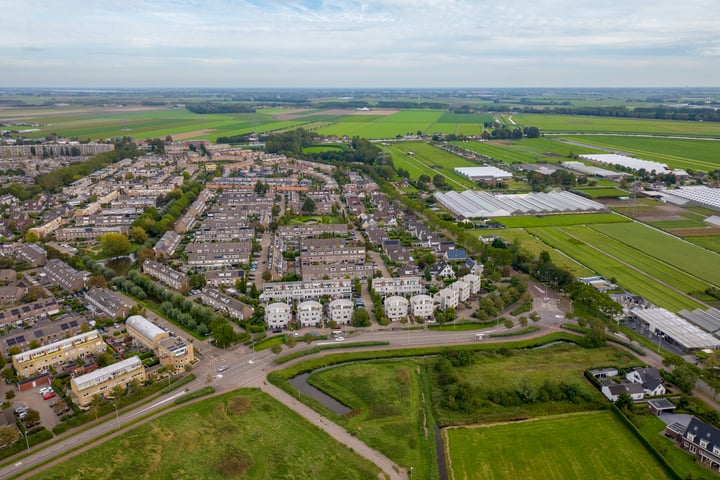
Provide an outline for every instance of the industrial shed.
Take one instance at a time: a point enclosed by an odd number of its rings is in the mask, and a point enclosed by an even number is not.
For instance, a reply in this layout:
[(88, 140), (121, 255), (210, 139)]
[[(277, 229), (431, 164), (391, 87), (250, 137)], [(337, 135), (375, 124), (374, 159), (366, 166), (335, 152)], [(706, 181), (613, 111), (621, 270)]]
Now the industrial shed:
[(720, 348), (720, 340), (717, 338), (683, 319), (677, 315), (663, 308), (655, 308), (645, 309), (637, 308), (630, 311), (631, 317), (641, 323), (645, 328), (649, 332), (659, 336), (669, 343), (676, 345), (683, 350), (688, 351), (703, 349), (716, 349)]

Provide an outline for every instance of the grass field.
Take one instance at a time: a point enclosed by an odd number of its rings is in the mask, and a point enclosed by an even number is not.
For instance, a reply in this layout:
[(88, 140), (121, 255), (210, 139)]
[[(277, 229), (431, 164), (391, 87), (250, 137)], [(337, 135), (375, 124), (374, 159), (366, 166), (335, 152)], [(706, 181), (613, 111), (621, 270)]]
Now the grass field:
[[(533, 234), (549, 245), (556, 248), (597, 273), (608, 278), (615, 278), (620, 286), (633, 293), (642, 296), (654, 304), (675, 312), (684, 309), (690, 309), (701, 308), (700, 304), (673, 290), (650, 279), (647, 274), (631, 269), (625, 264), (601, 253), (587, 244), (576, 239), (556, 228), (529, 228), (529, 233)], [(666, 282), (670, 279), (662, 279)]]
[(378, 469), (261, 391), (244, 389), (193, 404), (172, 412), (32, 477), (39, 480), (66, 479), (70, 478), (75, 480), (185, 478), (219, 479), (230, 478), (276, 479), (281, 478), (326, 478), (377, 479)]
[(428, 406), (423, 403), (416, 363), (411, 361), (377, 363), (373, 362), (351, 364), (314, 372), (309, 379), (311, 383), (352, 408), (354, 412), (339, 421), (351, 433), (385, 454), (400, 465), (413, 465), (416, 478), (437, 478), (437, 467), (434, 449), (434, 433), (431, 428), (425, 429), (423, 413)]
[[(383, 148), (391, 153), (395, 168), (402, 168), (408, 171), (412, 179), (416, 179), (421, 175), (425, 174), (432, 178), (439, 173), (446, 177), (446, 183), (456, 190), (460, 191), (477, 187), (474, 182), (456, 173), (453, 169), (456, 167), (477, 166), (477, 164), (428, 144), (424, 142), (399, 142)], [(413, 156), (406, 155), (412, 151)]]
[(475, 478), (498, 480), (526, 480), (605, 479), (638, 479), (656, 480), (672, 478), (653, 456), (640, 444), (624, 424), (609, 411), (599, 411), (587, 413), (544, 418), (532, 421), (477, 428), (454, 428), (447, 431), (447, 439), (452, 465), (450, 478), (461, 480)]
[(706, 171), (720, 168), (720, 141), (710, 140), (627, 136), (609, 136), (595, 135), (589, 136), (575, 135), (564, 137), (566, 140), (623, 151), (635, 157), (665, 163), (672, 168), (692, 169)]
[(585, 153), (603, 153), (590, 147), (585, 148), (567, 144), (547, 138), (538, 138), (536, 139), (524, 139), (520, 141), (500, 140), (493, 140), (485, 142), (452, 142), (457, 145), (487, 156), (509, 163), (557, 163), (561, 161), (569, 160), (568, 156), (571, 152), (576, 154)]
[(611, 223), (620, 223), (629, 222), (630, 220), (620, 215), (612, 213), (597, 213), (595, 214), (574, 214), (560, 215), (528, 216), (501, 217), (493, 219), (509, 228), (525, 228), (551, 226), (560, 226), (584, 224)]
[(665, 134), (695, 136), (720, 136), (720, 124), (716, 123), (627, 118), (542, 114), (523, 114), (513, 115), (513, 120), (523, 126), (537, 126), (545, 133), (551, 132), (606, 133), (630, 133)]
[(713, 235), (710, 236), (685, 237), (686, 240), (694, 244), (713, 251), (720, 253), (720, 235)]
[(538, 239), (531, 235), (525, 230), (521, 228), (505, 228), (507, 229), (485, 230), (478, 230), (480, 235), (488, 235), (495, 234), (510, 242), (516, 239), (520, 241), (522, 248), (530, 252), (536, 259), (543, 250), (549, 253), (554, 264), (562, 268), (566, 268), (574, 275), (580, 277), (593, 275), (592, 271), (583, 266), (557, 251)]

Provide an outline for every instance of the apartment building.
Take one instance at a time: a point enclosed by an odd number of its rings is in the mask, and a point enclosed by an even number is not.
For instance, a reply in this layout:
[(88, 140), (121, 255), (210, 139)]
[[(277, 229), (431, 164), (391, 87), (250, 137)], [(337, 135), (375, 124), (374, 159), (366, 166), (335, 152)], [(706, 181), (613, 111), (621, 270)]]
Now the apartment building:
[(119, 386), (125, 389), (134, 381), (141, 382), (146, 381), (146, 374), (145, 369), (139, 357), (135, 356), (129, 358), (87, 374), (76, 377), (71, 380), (71, 394), (73, 402), (82, 407), (87, 407), (92, 403), (93, 397), (97, 395), (103, 398), (113, 397), (113, 389)]
[(354, 310), (354, 303), (349, 299), (342, 298), (331, 301), (327, 306), (328, 321), (334, 322), (338, 325), (349, 325), (352, 321)]
[(427, 319), (432, 317), (434, 312), (434, 306), (435, 304), (433, 298), (428, 295), (422, 294), (420, 295), (416, 295), (410, 298), (410, 312), (414, 317)]
[(200, 295), (200, 298), (203, 303), (233, 318), (240, 320), (244, 320), (246, 314), (251, 313), (252, 309), (240, 301), (217, 290), (207, 288), (203, 288)]
[(406, 318), (408, 314), (409, 302), (407, 298), (399, 296), (389, 296), (384, 301), (384, 306), (385, 316), (392, 321), (397, 321), (401, 319)]
[(451, 288), (458, 291), (458, 298), (459, 302), (463, 302), (468, 300), (470, 296), (471, 290), (471, 285), (461, 280), (459, 280), (450, 285), (450, 289)]
[(260, 300), (264, 302), (295, 300), (300, 301), (313, 299), (318, 300), (325, 295), (332, 299), (343, 298), (350, 298), (352, 291), (352, 281), (348, 280), (325, 280), (321, 281), (274, 282), (265, 283), (263, 292), (260, 296)]
[(42, 272), (49, 283), (59, 287), (66, 291), (75, 292), (85, 288), (85, 280), (88, 275), (87, 273), (75, 269), (61, 260), (57, 259), (50, 259), (46, 264)]
[(358, 264), (346, 262), (339, 262), (335, 263), (307, 264), (301, 265), (302, 280), (309, 281), (327, 279), (352, 279), (356, 278), (365, 279), (373, 276), (374, 272), (374, 267), (369, 264)]
[(18, 260), (27, 262), (32, 267), (44, 266), (47, 261), (47, 253), (43, 248), (36, 244), (25, 244), (13, 252), (16, 254), (14, 255)]
[(434, 298), (438, 305), (440, 309), (445, 310), (449, 308), (457, 308), (459, 304), (459, 291), (455, 289), (449, 287), (441, 290), (435, 294)]
[(323, 306), (318, 301), (312, 300), (308, 300), (300, 303), (297, 307), (296, 318), (301, 327), (313, 326), (317, 326), (323, 322)]
[(176, 290), (183, 292), (189, 290), (189, 280), (188, 276), (165, 265), (149, 259), (146, 259), (143, 263), (142, 268), (144, 273), (153, 278), (167, 285)]
[(265, 322), (267, 327), (272, 329), (279, 328), (286, 328), (291, 319), (291, 315), (292, 315), (290, 306), (284, 303), (277, 302), (269, 305), (265, 308)]
[(64, 363), (105, 351), (107, 346), (97, 330), (93, 330), (34, 349), (12, 356), (13, 365), (19, 376), (27, 378), (48, 371), (50, 367), (57, 369)]
[(139, 343), (148, 348), (154, 351), (162, 366), (172, 366), (176, 369), (181, 369), (195, 362), (194, 351), (193, 345), (184, 338), (177, 336), (170, 336), (170, 334), (153, 323), (146, 318), (140, 315), (132, 315), (126, 322), (126, 326), (128, 334)]
[(162, 256), (169, 257), (174, 254), (181, 242), (182, 238), (178, 233), (173, 230), (167, 230), (153, 248), (155, 252), (156, 256)]
[(156, 351), (158, 347), (158, 343), (164, 339), (169, 338), (169, 333), (159, 327), (141, 315), (134, 315), (127, 318), (126, 325), (127, 333), (140, 344), (151, 350)]
[(203, 272), (207, 286), (216, 288), (221, 287), (235, 287), (237, 281), (242, 280), (245, 275), (245, 271), (240, 269), (223, 269), (219, 270), (210, 270)]
[(348, 246), (346, 240), (335, 238), (319, 238), (315, 239), (306, 239), (301, 242), (301, 252), (300, 259), (302, 265), (317, 263), (337, 263), (344, 262), (361, 264), (365, 262), (366, 250), (364, 246)]
[(372, 281), (372, 289), (381, 296), (403, 295), (418, 295), (425, 292), (425, 288), (422, 282), (422, 278), (418, 276), (411, 276), (407, 277), (402, 277), (398, 278), (394, 277), (386, 277), (374, 278)]
[(125, 300), (125, 298), (105, 288), (96, 287), (92, 287), (84, 296), (86, 303), (90, 309), (98, 313), (106, 315), (111, 318), (122, 318), (126, 317), (131, 307), (130, 303)]
[(249, 263), (251, 251), (251, 242), (247, 241), (241, 242), (205, 243), (194, 243), (190, 244), (186, 247), (186, 251), (188, 259), (188, 265), (193, 266), (209, 268), (218, 268)]

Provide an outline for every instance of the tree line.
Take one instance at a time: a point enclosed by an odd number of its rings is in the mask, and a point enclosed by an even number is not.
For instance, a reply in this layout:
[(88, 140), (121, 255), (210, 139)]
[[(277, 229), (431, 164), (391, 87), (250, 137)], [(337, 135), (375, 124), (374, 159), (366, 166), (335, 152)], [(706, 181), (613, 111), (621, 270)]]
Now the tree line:
[(204, 102), (202, 103), (196, 103), (186, 104), (185, 108), (190, 111), (197, 114), (216, 114), (239, 113), (256, 113), (255, 109), (247, 105), (235, 103), (220, 103)]

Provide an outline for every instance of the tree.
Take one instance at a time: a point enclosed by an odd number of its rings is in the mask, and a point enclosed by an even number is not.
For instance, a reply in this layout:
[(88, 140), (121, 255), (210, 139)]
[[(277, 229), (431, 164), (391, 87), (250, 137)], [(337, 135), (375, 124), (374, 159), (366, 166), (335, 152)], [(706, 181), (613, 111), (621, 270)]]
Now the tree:
[(676, 385), (685, 392), (688, 393), (692, 391), (698, 378), (697, 374), (690, 365), (684, 363), (673, 370), (672, 374)]
[(39, 423), (40, 423), (40, 415), (38, 411), (34, 409), (29, 409), (26, 414), (25, 418), (23, 420), (26, 426), (33, 426)]
[(315, 212), (316, 208), (316, 204), (314, 200), (310, 197), (308, 195), (303, 203), (301, 209), (304, 214), (309, 215), (313, 214)]
[(237, 335), (230, 324), (225, 319), (217, 318), (210, 324), (210, 329), (215, 340), (215, 344), (220, 348), (226, 348), (228, 347), (237, 340)]
[(148, 235), (144, 228), (137, 226), (133, 226), (130, 230), (130, 237), (133, 241), (133, 242), (138, 244), (142, 244), (148, 239)]
[(262, 279), (266, 282), (268, 282), (272, 279), (272, 275), (270, 271), (269, 270), (265, 270), (262, 275)]
[(434, 186), (435, 184), (435, 188), (442, 189), (445, 185), (445, 177), (441, 174), (439, 173), (433, 177), (432, 182)]
[(112, 362), (112, 356), (107, 352), (103, 352), (96, 355), (96, 360), (99, 367), (105, 367), (111, 364)]
[(102, 236), (101, 241), (101, 247), (104, 254), (111, 256), (118, 256), (127, 253), (130, 246), (129, 239), (124, 234), (111, 232)]
[(368, 311), (364, 308), (358, 308), (353, 312), (352, 323), (353, 327), (367, 327), (371, 325), (371, 321), (370, 320)]
[(533, 311), (529, 314), (529, 319), (536, 323), (537, 323), (540, 321), (541, 317), (537, 312)]
[(4, 425), (0, 427), (0, 447), (3, 447), (11, 445), (20, 439), (21, 434), (17, 427), (13, 425)]
[(620, 394), (615, 402), (616, 407), (621, 410), (627, 413), (628, 411), (632, 409), (633, 401), (631, 396), (626, 392), (619, 393)]
[(189, 284), (191, 289), (195, 289), (197, 290), (201, 289), (205, 287), (207, 282), (205, 276), (200, 273), (194, 274), (189, 274)]

